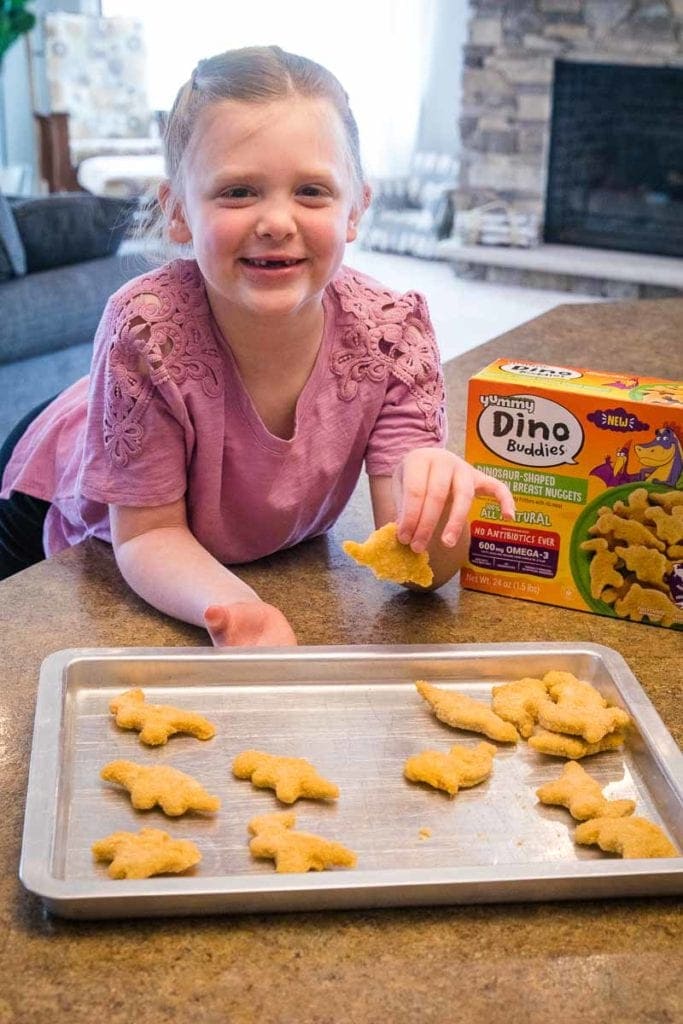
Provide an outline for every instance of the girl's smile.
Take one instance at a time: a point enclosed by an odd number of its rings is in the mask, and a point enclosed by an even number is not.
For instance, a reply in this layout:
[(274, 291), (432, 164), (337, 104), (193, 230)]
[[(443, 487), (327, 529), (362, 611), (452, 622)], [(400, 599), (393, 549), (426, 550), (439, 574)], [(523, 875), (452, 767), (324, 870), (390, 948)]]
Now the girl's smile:
[(302, 269), (302, 265), (306, 262), (306, 258), (293, 258), (285, 256), (270, 256), (251, 258), (245, 257), (240, 259), (240, 263), (244, 266), (245, 272), (250, 274), (251, 279), (257, 282), (278, 281)]
[(355, 238), (359, 214), (342, 123), (336, 110), (328, 101), (297, 96), (264, 104), (225, 100), (203, 109), (187, 150), (183, 171), (183, 189), (171, 221), (171, 235), (176, 242), (192, 242), (215, 317), (226, 337), (274, 317), (305, 322), (320, 313), (322, 292), (341, 265), (346, 244)]

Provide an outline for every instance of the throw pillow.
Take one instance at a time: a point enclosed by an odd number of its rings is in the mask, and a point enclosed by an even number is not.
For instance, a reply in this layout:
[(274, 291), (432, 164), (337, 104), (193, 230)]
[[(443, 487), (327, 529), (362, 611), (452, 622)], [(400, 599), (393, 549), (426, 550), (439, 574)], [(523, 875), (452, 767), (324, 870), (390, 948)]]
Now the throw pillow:
[(28, 198), (14, 198), (10, 200), (18, 232), (24, 247), (28, 272), (43, 270), (105, 256), (116, 252), (130, 223), (136, 204), (128, 200), (75, 192)]
[(12, 211), (12, 207), (5, 196), (0, 195), (0, 282), (15, 276), (23, 276), (26, 272), (26, 257), (24, 249)]

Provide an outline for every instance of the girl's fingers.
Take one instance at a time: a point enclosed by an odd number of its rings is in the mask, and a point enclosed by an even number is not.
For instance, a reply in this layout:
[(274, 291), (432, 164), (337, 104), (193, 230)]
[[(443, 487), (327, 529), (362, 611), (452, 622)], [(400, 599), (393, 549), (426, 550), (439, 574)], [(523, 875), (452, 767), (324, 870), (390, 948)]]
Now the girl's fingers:
[(505, 484), (478, 471), (474, 471), (471, 476), (459, 479), (455, 474), (453, 487), (454, 491), (453, 503), (448, 520), (442, 534), (442, 542), (448, 546), (455, 545), (465, 525), (474, 495), (486, 495), (498, 501), (501, 507), (501, 513), (504, 518), (514, 519), (515, 513), (515, 504), (511, 493)]
[(445, 508), (450, 501), (453, 493), (453, 468), (450, 460), (436, 459), (431, 464), (427, 484), (426, 491), (419, 520), (413, 533), (411, 545), (414, 551), (421, 551), (426, 549), (443, 514)]
[(415, 530), (420, 520), (428, 482), (430, 468), (428, 459), (407, 457), (404, 461), (402, 472), (401, 487), (401, 498), (398, 506), (398, 525), (397, 536), (400, 543), (411, 544), (414, 538)]
[(441, 536), (442, 542), (449, 547), (455, 546), (463, 530), (474, 495), (474, 491), (471, 485), (453, 478), (453, 500), (449, 516)]
[(454, 546), (458, 541), (466, 522), (474, 495), (486, 495), (500, 503), (502, 518), (515, 519), (515, 504), (512, 494), (504, 483), (475, 469), (458, 457), (443, 450), (437, 451), (422, 449), (408, 454), (393, 480), (398, 522), (398, 540), (418, 551), (426, 550), (445, 508), (451, 502), (450, 512), (441, 536), (442, 542), (447, 546)]
[(515, 504), (514, 499), (508, 487), (502, 482), (493, 477), (488, 476), (477, 471), (474, 482), (474, 493), (477, 495), (486, 495), (493, 498), (498, 501), (501, 507), (502, 517), (510, 519), (514, 519), (515, 515)]

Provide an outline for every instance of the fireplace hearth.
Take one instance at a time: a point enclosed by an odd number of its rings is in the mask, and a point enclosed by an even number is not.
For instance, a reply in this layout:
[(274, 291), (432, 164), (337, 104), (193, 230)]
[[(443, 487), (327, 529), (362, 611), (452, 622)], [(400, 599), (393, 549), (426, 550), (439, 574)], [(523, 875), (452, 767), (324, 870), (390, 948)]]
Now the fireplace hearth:
[(550, 242), (673, 256), (683, 256), (683, 68), (584, 63), (558, 60), (555, 64), (544, 239)]

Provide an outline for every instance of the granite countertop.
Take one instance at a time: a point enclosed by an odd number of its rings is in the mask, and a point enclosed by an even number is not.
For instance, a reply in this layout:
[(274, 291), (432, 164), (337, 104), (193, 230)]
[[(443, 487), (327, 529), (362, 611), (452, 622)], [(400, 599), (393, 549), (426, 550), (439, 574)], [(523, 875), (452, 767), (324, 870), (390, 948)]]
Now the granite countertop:
[[(557, 1018), (568, 1024), (675, 1022), (681, 1018), (682, 932), (679, 900), (669, 897), (314, 913), (81, 922), (53, 918), (20, 885), (17, 876), (36, 687), (41, 659), (57, 649), (85, 646), (204, 646), (205, 634), (154, 612), (133, 596), (118, 575), (109, 548), (93, 540), (0, 584), (0, 608), (7, 638), (0, 701), (0, 768), (2, 772), (2, 827), (0, 831), (1, 1023), (33, 1024), (105, 1020), (111, 1024), (197, 1019), (224, 1024), (375, 1022), (497, 1022), (534, 1024)], [(244, 576), (267, 600), (284, 604), (302, 644), (513, 642), (540, 639), (601, 643), (618, 649), (641, 682), (677, 742), (683, 739), (681, 688), (681, 636), (672, 631), (463, 590), (453, 581), (435, 596), (410, 594), (372, 580), (359, 590), (357, 571), (340, 550), (343, 537), (361, 537), (370, 526), (369, 497), (362, 486), (332, 534), (245, 568)], [(457, 450), (462, 433), (465, 385), (469, 375), (501, 355), (632, 373), (675, 376), (671, 360), (683, 334), (683, 300), (563, 306), (447, 364), (452, 444)]]

